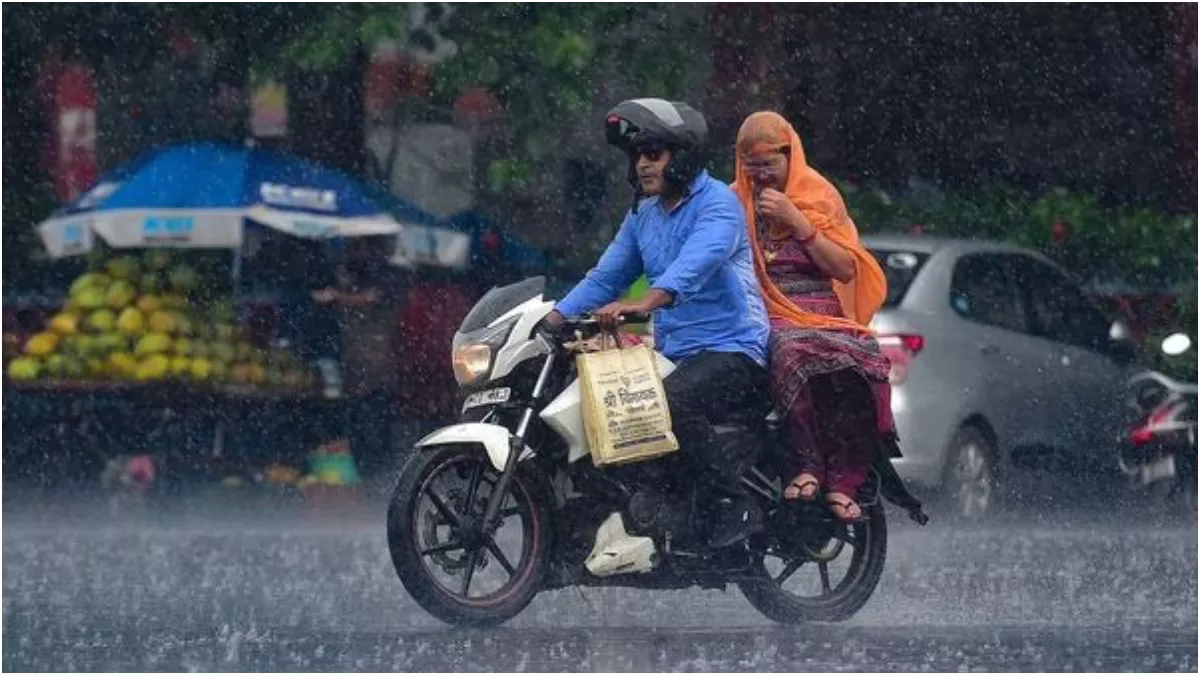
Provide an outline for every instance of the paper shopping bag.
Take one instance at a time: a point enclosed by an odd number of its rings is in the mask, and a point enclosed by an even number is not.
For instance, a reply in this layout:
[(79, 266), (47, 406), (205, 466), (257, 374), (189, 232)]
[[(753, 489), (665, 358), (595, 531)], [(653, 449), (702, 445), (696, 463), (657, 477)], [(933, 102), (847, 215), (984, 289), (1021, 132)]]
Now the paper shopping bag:
[(652, 352), (643, 345), (622, 349), (616, 348), (577, 355), (583, 418), (593, 462), (597, 466), (618, 464), (651, 459), (678, 450), (677, 440), (671, 431), (671, 418), (665, 394)]

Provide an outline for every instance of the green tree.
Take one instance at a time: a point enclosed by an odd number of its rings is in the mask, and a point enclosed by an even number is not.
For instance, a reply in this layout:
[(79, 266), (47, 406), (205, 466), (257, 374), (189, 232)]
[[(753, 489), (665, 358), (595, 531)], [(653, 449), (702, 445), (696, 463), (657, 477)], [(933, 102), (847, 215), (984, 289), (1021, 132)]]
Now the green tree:
[(593, 4), (481, 4), (460, 6), (444, 33), (459, 43), (459, 54), (438, 67), (435, 78), (435, 100), (447, 105), (465, 88), (482, 84), (497, 95), (504, 107), (509, 145), (504, 158), (494, 159), (488, 169), (488, 188), (499, 191), (526, 186), (537, 166), (557, 149), (558, 126), (588, 110), (599, 89), (599, 77), (613, 73), (623, 74), (629, 85), (645, 96), (679, 97), (685, 92), (686, 70), (695, 63), (695, 33), (686, 36), (669, 34), (661, 9), (651, 5)]

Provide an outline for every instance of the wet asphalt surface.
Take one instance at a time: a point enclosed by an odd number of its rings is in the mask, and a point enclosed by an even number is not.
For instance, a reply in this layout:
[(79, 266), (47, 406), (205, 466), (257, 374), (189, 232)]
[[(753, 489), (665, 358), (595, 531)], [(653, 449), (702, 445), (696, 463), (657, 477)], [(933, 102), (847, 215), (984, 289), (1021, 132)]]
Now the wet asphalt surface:
[(384, 541), (383, 506), (374, 502), (317, 512), (293, 505), (265, 507), (228, 496), (211, 496), (168, 507), (113, 509), (97, 499), (16, 495), (8, 488), (3, 507), (3, 666), (4, 671), (978, 671), (1197, 671), (1197, 542), (1195, 520), (1151, 518), (1146, 510), (1054, 512), (1057, 523), (1020, 515), (989, 527), (914, 526), (894, 509), (886, 572), (875, 595), (847, 624), (779, 627), (761, 618), (735, 590), (650, 592), (619, 589), (572, 589), (543, 594), (518, 618), (498, 630), (467, 630), (445, 627), (411, 602), (393, 572)]

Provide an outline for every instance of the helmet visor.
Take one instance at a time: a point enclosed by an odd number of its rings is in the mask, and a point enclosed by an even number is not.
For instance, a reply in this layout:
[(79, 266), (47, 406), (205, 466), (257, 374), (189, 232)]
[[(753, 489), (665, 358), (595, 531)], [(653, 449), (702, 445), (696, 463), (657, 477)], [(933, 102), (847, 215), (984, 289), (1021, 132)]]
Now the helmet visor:
[(609, 116), (606, 121), (606, 138), (608, 143), (622, 149), (627, 150), (631, 147), (633, 140), (641, 129), (626, 119), (618, 116)]

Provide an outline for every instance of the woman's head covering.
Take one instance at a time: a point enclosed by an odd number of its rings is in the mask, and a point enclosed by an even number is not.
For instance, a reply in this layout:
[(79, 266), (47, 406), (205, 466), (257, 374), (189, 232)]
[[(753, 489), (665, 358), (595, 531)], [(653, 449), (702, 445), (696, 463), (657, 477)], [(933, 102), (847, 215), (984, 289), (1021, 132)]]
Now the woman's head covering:
[[(736, 143), (736, 179), (732, 186), (743, 205), (753, 247), (756, 269), (770, 317), (803, 327), (865, 329), (885, 299), (887, 290), (886, 278), (876, 259), (862, 246), (855, 226), (838, 191), (829, 181), (807, 165), (800, 138), (790, 123), (775, 112), (758, 112), (749, 116), (741, 126)], [(855, 276), (849, 283), (834, 282), (834, 290), (842, 306), (845, 320), (804, 311), (791, 302), (774, 284), (767, 273), (764, 257), (759, 242), (754, 188), (743, 164), (743, 158), (786, 150), (789, 157), (789, 171), (784, 192), (805, 217), (827, 238), (847, 250), (855, 261)], [(792, 235), (791, 229), (773, 223), (766, 235), (779, 240)]]

